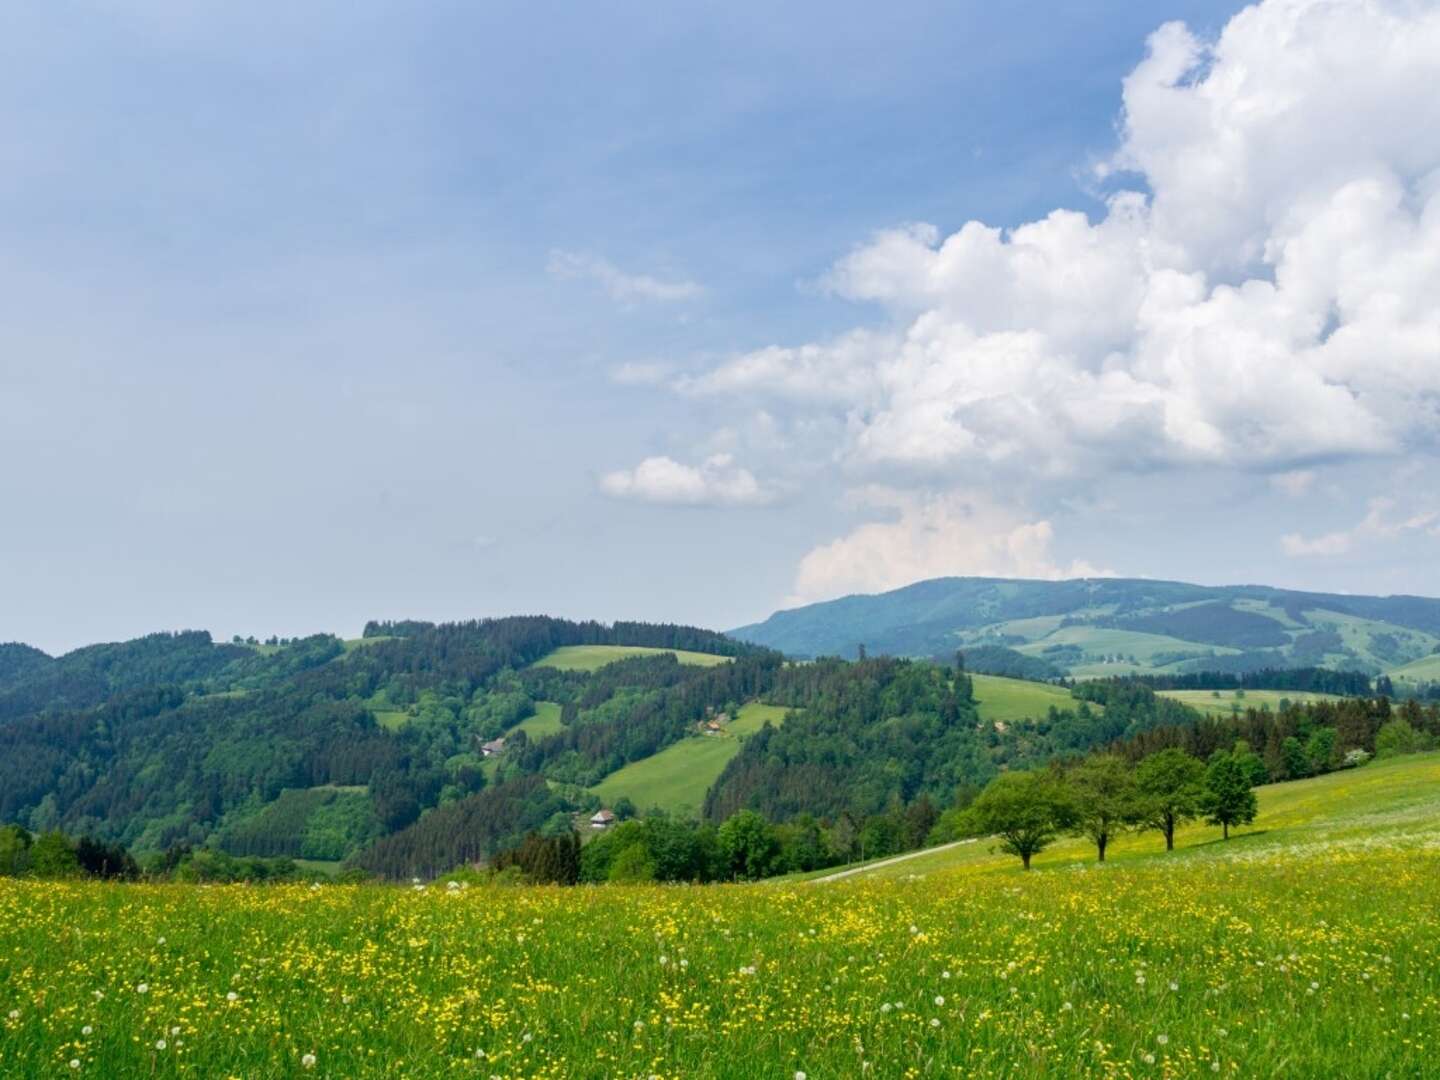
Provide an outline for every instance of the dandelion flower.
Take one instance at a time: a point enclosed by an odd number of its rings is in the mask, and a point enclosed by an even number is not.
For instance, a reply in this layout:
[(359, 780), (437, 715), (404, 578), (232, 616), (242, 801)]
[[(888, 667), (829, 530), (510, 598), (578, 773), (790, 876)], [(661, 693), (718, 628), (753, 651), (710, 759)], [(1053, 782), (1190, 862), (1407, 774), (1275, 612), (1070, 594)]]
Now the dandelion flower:
[(1154, 1053), (1145, 1053), (1142, 1058), (1145, 1064), (1149, 1065), (1153, 1065), (1156, 1059)]
[(1177, 981), (1172, 981), (1168, 984), (1171, 991), (1179, 991), (1179, 985)]
[(178, 1026), (172, 1026), (170, 1030), (171, 1036), (178, 1036), (182, 1029)]
[(72, 1070), (77, 1070), (81, 1068), (81, 1063), (79, 1059), (71, 1059), (68, 1064)]
[(307, 1053), (302, 1055), (301, 1062), (302, 1067), (308, 1069), (313, 1068), (317, 1062), (317, 1056), (313, 1053)]
[(951, 971), (945, 970), (941, 972), (941, 979), (947, 980), (951, 978)]
[(93, 1032), (93, 1027), (90, 1025), (86, 1025), (82, 1027), (81, 1032), (82, 1036), (90, 1036)]
[(148, 983), (141, 982), (136, 987), (136, 992), (143, 995), (149, 992), (149, 987)]
[(1159, 1045), (1163, 1046), (1168, 1044), (1169, 1040), (1168, 1034), (1161, 1034), (1157, 1035), (1156, 1040)]
[(167, 1042), (163, 1038), (156, 1041), (155, 1048), (160, 1051), (164, 1051), (167, 1047)]
[(807, 1075), (804, 1071), (798, 1070), (794, 1074), (794, 1080), (807, 1080)]
[(230, 1002), (234, 1002), (238, 1000), (238, 994), (234, 991), (229, 991), (226, 995), (226, 1000)]
[(937, 1018), (932, 1018), (930, 1021), (930, 1026), (933, 1028), (938, 1028), (940, 1025), (940, 1020)]
[(18, 1009), (11, 1009), (8, 1014), (8, 1019), (13, 1020), (18, 1020), (20, 1016), (20, 1013)]
[(1071, 1002), (1067, 1001), (1062, 1003), (1061, 1010), (1063, 1012), (1073, 1011), (1073, 1006)]
[(936, 995), (934, 999), (934, 1004), (937, 1006), (943, 1006), (945, 1002), (945, 999), (943, 995)]

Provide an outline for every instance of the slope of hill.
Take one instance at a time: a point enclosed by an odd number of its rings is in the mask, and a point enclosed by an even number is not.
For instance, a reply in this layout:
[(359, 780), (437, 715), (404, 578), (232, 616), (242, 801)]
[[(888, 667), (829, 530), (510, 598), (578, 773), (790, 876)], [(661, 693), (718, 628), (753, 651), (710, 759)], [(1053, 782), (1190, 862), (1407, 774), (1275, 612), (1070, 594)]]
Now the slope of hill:
[[(129, 642), (89, 647), (56, 659), (19, 645), (0, 648), (0, 821), (16, 822), (38, 832), (54, 828), (124, 844), (140, 853), (213, 842), (237, 854), (335, 859), (351, 856), (376, 837), (401, 831), (444, 806), (491, 794), (478, 817), (458, 810), (456, 820), (485, 820), (491, 842), (511, 838), (529, 810), (557, 809), (515, 780), (597, 778), (681, 739), (706, 710), (743, 700), (781, 664), (778, 655), (698, 628), (624, 623), (608, 626), (532, 616), (457, 624), (372, 623), (361, 640), (348, 646), (330, 635), (261, 646), (215, 644), (207, 633), (159, 634)], [(482, 743), (507, 735), (505, 756), (482, 758)], [(557, 654), (570, 660), (556, 668), (542, 663)]]
[(1006, 723), (1026, 719), (1038, 719), (1046, 716), (1050, 708), (1073, 709), (1077, 703), (1069, 690), (1062, 687), (1010, 678), (976, 674), (971, 676), (974, 694), (981, 720)]
[[(1259, 810), (1254, 824), (1234, 831), (1229, 842), (1220, 841), (1217, 827), (1194, 821), (1177, 829), (1175, 857), (1199, 861), (1261, 858), (1270, 855), (1290, 861), (1365, 850), (1440, 851), (1440, 753), (1432, 752), (1373, 762), (1361, 768), (1256, 788)], [(851, 867), (850, 879), (894, 879), (947, 872), (1019, 874), (1019, 862), (984, 840), (923, 853), (906, 860), (876, 860), (873, 865)], [(1126, 832), (1114, 840), (1107, 852), (1107, 871), (1131, 863), (1171, 863), (1158, 832)], [(1082, 838), (1061, 839), (1034, 860), (1036, 870), (1072, 868), (1094, 864), (1094, 846)], [(836, 874), (834, 870), (804, 876), (823, 878)]]
[(1251, 708), (1279, 709), (1285, 701), (1297, 703), (1340, 699), (1337, 695), (1318, 693), (1270, 690), (1160, 690), (1161, 695), (1181, 702), (1208, 715), (1230, 715)]
[(706, 794), (729, 762), (739, 751), (744, 739), (760, 730), (767, 722), (776, 725), (783, 722), (787, 709), (753, 702), (744, 705), (718, 734), (695, 734), (649, 757), (625, 766), (608, 776), (592, 789), (608, 806), (624, 796), (640, 809), (660, 808), (671, 814), (692, 815), (702, 807)]
[(849, 597), (776, 613), (765, 621), (733, 630), (732, 636), (780, 650), (792, 656), (855, 655), (862, 644), (871, 652), (915, 656), (947, 656), (969, 647), (1002, 646), (1049, 663), (1079, 678), (1142, 672), (1245, 671), (1282, 667), (1322, 666), (1379, 673), (1417, 662), (1440, 651), (1440, 600), (1409, 596), (1375, 597), (1299, 592), (1259, 586), (1212, 587), (1141, 579), (1015, 580), (980, 578), (947, 578), (926, 581), (879, 595)]

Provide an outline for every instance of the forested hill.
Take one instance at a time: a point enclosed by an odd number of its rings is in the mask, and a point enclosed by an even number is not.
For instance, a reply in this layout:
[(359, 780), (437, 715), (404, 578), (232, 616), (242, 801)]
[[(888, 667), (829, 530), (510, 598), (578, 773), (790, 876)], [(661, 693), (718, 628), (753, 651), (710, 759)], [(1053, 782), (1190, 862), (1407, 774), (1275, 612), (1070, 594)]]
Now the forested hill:
[[(237, 853), (341, 859), (385, 833), (406, 827), (429, 808), (465, 797), (488, 784), (479, 743), (518, 728), (511, 741), (518, 759), (526, 749), (525, 725), (542, 703), (599, 721), (602, 706), (629, 720), (628, 700), (661, 693), (705, 669), (684, 667), (668, 649), (732, 658), (720, 667), (739, 672), (779, 663), (778, 654), (701, 629), (676, 625), (576, 622), (540, 617), (517, 617), (456, 624), (374, 623), (353, 643), (326, 634), (285, 642), (215, 644), (206, 632), (152, 635), (134, 641), (89, 647), (56, 658), (19, 644), (0, 647), (0, 820), (122, 842), (141, 851), (216, 842)], [(651, 723), (647, 741), (599, 748), (587, 774), (582, 751), (556, 766), (582, 776), (603, 773), (617, 754), (653, 752), (709, 708), (729, 703), (729, 687), (717, 686), (718, 698), (667, 713), (670, 723)], [(595, 645), (652, 651), (616, 668), (626, 675), (576, 673), (532, 666), (559, 648)]]
[(1435, 677), (1440, 679), (1440, 600), (1409, 596), (1378, 597), (1299, 592), (1260, 586), (1211, 587), (1140, 579), (1014, 580), (987, 578), (942, 578), (875, 595), (853, 596), (776, 613), (765, 621), (733, 630), (731, 635), (799, 657), (856, 655), (863, 645), (869, 652), (908, 656), (951, 656), (959, 649), (1010, 650), (1012, 667), (1030, 660), (1030, 671), (1088, 677), (1140, 673), (1233, 672), (1316, 666), (1409, 678), (1435, 657)]

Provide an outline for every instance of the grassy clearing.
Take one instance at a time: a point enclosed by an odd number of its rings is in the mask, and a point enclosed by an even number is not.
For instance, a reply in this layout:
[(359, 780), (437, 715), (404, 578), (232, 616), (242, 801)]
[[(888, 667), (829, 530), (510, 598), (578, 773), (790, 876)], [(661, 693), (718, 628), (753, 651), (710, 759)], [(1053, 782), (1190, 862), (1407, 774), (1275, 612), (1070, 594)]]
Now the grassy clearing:
[(1282, 702), (1287, 700), (1295, 703), (1344, 700), (1338, 695), (1292, 691), (1254, 690), (1237, 691), (1233, 690), (1168, 690), (1157, 692), (1161, 695), (1177, 700), (1209, 715), (1230, 715), (1234, 712), (1243, 712), (1248, 708), (1278, 710)]
[(1017, 679), (984, 675), (973, 675), (974, 691), (979, 707), (979, 715), (983, 720), (1008, 723), (1029, 718), (1044, 718), (1052, 705), (1060, 709), (1074, 708), (1076, 703), (1068, 689), (1051, 685)]
[(1388, 673), (1394, 681), (1421, 682), (1440, 681), (1440, 654), (1434, 654), (1393, 669)]
[(411, 718), (407, 712), (396, 710), (372, 710), (378, 724), (385, 729), (393, 731), (402, 728), (408, 724)]
[(591, 672), (619, 660), (631, 657), (656, 655), (669, 652), (675, 655), (683, 665), (712, 666), (730, 662), (731, 657), (682, 650), (627, 646), (596, 645), (592, 646), (568, 646), (558, 648), (537, 662), (534, 666), (546, 666), (564, 670)]
[(561, 721), (561, 707), (558, 703), (540, 701), (535, 703), (535, 713), (504, 733), (507, 737), (523, 730), (531, 741), (561, 732), (564, 727)]
[(928, 873), (830, 883), (694, 887), (468, 888), (118, 886), (0, 881), (0, 1075), (434, 1077), (934, 1077), (1434, 1076), (1440, 1008), (1440, 756), (1431, 755), (1262, 791), (1262, 815), (1253, 833), (1223, 844), (1196, 830), (1172, 857), (1126, 849), (1102, 869), (1048, 853), (1030, 874), (985, 853)]
[(592, 790), (607, 803), (612, 803), (624, 795), (642, 809), (658, 806), (672, 813), (683, 814), (698, 812), (706, 794), (728, 762), (738, 753), (744, 737), (760, 729), (767, 721), (777, 725), (783, 722), (787, 709), (752, 702), (743, 707), (722, 736), (694, 736), (672, 745), (650, 757), (628, 765), (607, 777)]
[(1072, 645), (1090, 654), (1132, 656), (1142, 665), (1149, 665), (1156, 655), (1180, 652), (1195, 654), (1212, 651), (1218, 655), (1236, 653), (1241, 650), (1228, 647), (1203, 645), (1166, 635), (1082, 625), (1061, 628), (1040, 641), (1016, 647), (1018, 651), (1032, 655), (1044, 656), (1043, 648), (1054, 645)]

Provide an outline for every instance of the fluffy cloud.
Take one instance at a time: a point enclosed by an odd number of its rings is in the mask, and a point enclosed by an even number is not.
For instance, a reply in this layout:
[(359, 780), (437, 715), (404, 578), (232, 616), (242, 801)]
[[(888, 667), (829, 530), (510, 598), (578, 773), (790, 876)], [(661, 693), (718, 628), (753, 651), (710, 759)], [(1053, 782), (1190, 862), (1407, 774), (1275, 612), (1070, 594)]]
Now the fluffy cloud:
[(1334, 556), (1346, 554), (1366, 541), (1394, 539), (1406, 534), (1424, 532), (1440, 538), (1440, 512), (1432, 510), (1419, 510), (1406, 514), (1396, 515), (1397, 502), (1390, 498), (1376, 498), (1369, 501), (1367, 513), (1362, 520), (1350, 529), (1335, 531), (1311, 537), (1296, 533), (1287, 534), (1281, 538), (1281, 549), (1291, 557)]
[(653, 503), (688, 506), (717, 505), (760, 505), (772, 500), (772, 495), (760, 485), (751, 472), (737, 465), (729, 454), (717, 454), (706, 459), (698, 466), (686, 465), (667, 456), (647, 457), (633, 469), (610, 472), (600, 478), (600, 489), (613, 497)]
[(696, 299), (705, 291), (699, 284), (686, 280), (669, 281), (646, 275), (625, 272), (604, 258), (591, 254), (558, 250), (551, 253), (547, 267), (550, 274), (558, 278), (590, 280), (601, 285), (612, 298), (623, 303), (645, 300), (668, 302)]
[(846, 536), (811, 550), (800, 562), (791, 604), (801, 604), (851, 593), (884, 591), (926, 578), (951, 575), (974, 575), (1053, 579), (1065, 577), (1096, 576), (1105, 573), (1083, 563), (1058, 564), (1052, 554), (1053, 530), (1049, 520), (1027, 521), (980, 495), (953, 494), (925, 497), (881, 487), (870, 487), (851, 496), (862, 506), (890, 512), (894, 520), (862, 524)]
[(800, 346), (763, 348), (676, 384), (684, 394), (781, 404), (799, 418), (829, 417), (843, 434), (837, 457), (853, 467), (902, 467), (936, 477), (967, 463), (983, 465), (1002, 483), (1013, 473), (1088, 476), (1199, 465), (1294, 473), (1319, 463), (1433, 447), (1440, 428), (1440, 52), (1440, 4), (1410, 0), (1267, 0), (1235, 16), (1215, 42), (1202, 42), (1180, 24), (1166, 24), (1151, 37), (1148, 54), (1123, 83), (1122, 145), (1100, 171), (1113, 183), (1134, 173), (1143, 183), (1112, 195), (1098, 220), (1062, 209), (1007, 232), (972, 221), (946, 237), (925, 224), (884, 232), (834, 266), (826, 282), (839, 295), (885, 306), (889, 325)]

